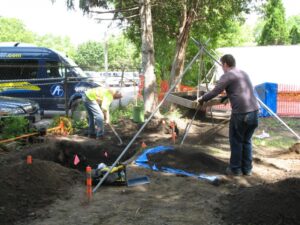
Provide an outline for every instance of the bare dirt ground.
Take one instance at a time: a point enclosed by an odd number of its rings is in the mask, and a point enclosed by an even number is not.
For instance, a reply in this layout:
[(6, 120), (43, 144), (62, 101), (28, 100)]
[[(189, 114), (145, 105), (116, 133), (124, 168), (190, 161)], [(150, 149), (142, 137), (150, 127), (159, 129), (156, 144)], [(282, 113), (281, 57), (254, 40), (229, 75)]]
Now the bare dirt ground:
[[(187, 120), (182, 119), (177, 122), (179, 134), (174, 145), (172, 141), (169, 127), (164, 127), (159, 119), (151, 122), (128, 150), (121, 161), (128, 160), (127, 171), (128, 177), (148, 176), (151, 183), (134, 187), (103, 185), (93, 194), (91, 201), (87, 201), (85, 182), (85, 166), (89, 165), (94, 168), (101, 162), (111, 165), (125, 148), (140, 127), (131, 121), (121, 121), (116, 129), (124, 141), (125, 145), (119, 146), (118, 141), (109, 130), (106, 140), (97, 141), (78, 135), (65, 137), (47, 136), (44, 142), (27, 147), (21, 150), (5, 153), (1, 152), (0, 159), (0, 224), (30, 225), (64, 225), (68, 224), (109, 225), (127, 224), (132, 225), (150, 225), (154, 224), (165, 225), (199, 224), (228, 225), (235, 224), (248, 225), (281, 225), (300, 224), (300, 156), (299, 152), (300, 144), (295, 144), (289, 149), (268, 148), (254, 147), (254, 167), (252, 176), (229, 177), (224, 174), (229, 158), (228, 132), (227, 124), (205, 122), (196, 120), (191, 128), (183, 146), (179, 146)], [(219, 176), (220, 181), (219, 186), (196, 178), (155, 171), (136, 166), (132, 157), (143, 151), (140, 144), (144, 141), (150, 149), (157, 146), (174, 146), (174, 151), (162, 152), (147, 156), (150, 162), (160, 168), (166, 166), (196, 174), (202, 173)], [(32, 155), (33, 161), (31, 165), (26, 165), (26, 158), (28, 154)], [(79, 156), (81, 162), (75, 166), (73, 162), (75, 154)], [(279, 135), (290, 135), (289, 133), (278, 130)], [(263, 127), (260, 127), (257, 132), (261, 131)], [(298, 126), (295, 131), (300, 132)]]

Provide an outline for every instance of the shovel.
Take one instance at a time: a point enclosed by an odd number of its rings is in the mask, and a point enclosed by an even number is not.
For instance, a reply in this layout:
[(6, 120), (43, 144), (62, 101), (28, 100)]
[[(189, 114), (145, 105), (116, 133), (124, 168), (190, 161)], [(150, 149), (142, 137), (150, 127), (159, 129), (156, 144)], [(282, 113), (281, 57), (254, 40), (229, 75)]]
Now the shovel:
[(146, 184), (150, 183), (150, 180), (148, 176), (136, 176), (132, 178), (128, 178), (128, 167), (126, 167), (126, 182), (128, 187), (130, 187)]
[(115, 135), (119, 141), (119, 145), (122, 145), (123, 143), (122, 139), (120, 137), (113, 127), (110, 123), (107, 123)]
[(132, 179), (127, 179), (127, 186), (130, 187), (140, 185), (146, 184), (150, 183), (150, 181), (148, 177), (146, 176), (140, 176), (142, 177), (130, 178)]

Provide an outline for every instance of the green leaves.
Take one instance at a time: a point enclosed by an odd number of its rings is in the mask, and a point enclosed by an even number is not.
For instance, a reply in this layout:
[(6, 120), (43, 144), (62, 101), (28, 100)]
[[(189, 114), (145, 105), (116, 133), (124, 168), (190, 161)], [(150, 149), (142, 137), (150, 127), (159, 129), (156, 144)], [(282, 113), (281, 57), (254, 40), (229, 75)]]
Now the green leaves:
[(259, 44), (262, 45), (279, 45), (286, 44), (288, 39), (288, 34), (286, 26), (285, 15), (285, 10), (282, 3), (282, 0), (269, 0), (265, 6), (265, 10), (264, 16), (265, 20), (265, 24), (263, 28), (262, 33), (259, 40)]
[(89, 41), (78, 46), (77, 52), (75, 56), (75, 60), (78, 65), (84, 70), (96, 70), (104, 67), (104, 53), (103, 46), (101, 43), (93, 41)]
[(25, 26), (22, 21), (14, 18), (4, 18), (0, 17), (0, 42), (20, 42), (34, 44), (38, 46), (51, 48), (67, 53), (71, 57), (73, 57), (75, 49), (72, 44), (69, 37), (64, 37), (56, 36), (51, 34), (47, 34), (42, 36), (40, 36), (28, 30)]
[(28, 31), (22, 21), (14, 18), (6, 18), (0, 17), (0, 41), (3, 42), (18, 42), (33, 43), (35, 35), (32, 32)]
[[(123, 36), (119, 36), (117, 37), (113, 37), (108, 40), (106, 45), (108, 53), (108, 61), (110, 70), (118, 70), (122, 68), (128, 69), (132, 69), (136, 70), (139, 66), (139, 55), (136, 54), (137, 51), (135, 46), (127, 39)], [(96, 70), (96, 71), (104, 69), (104, 47), (105, 43), (102, 43), (93, 41), (89, 41), (78, 46), (77, 53), (75, 59), (76, 63), (85, 70)]]
[(297, 27), (298, 26), (294, 25), (289, 34), (289, 37), (292, 45), (300, 43), (300, 32)]
[(10, 117), (4, 118), (0, 120), (0, 128), (1, 132), (0, 139), (6, 139), (19, 136), (29, 132), (29, 121), (25, 117), (19, 116), (14, 116)]

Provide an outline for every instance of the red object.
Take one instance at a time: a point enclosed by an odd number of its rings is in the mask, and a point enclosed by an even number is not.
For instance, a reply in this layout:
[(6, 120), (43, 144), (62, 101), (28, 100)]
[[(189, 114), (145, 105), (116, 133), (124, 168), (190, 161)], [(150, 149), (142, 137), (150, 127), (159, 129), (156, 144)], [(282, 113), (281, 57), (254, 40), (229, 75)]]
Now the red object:
[(138, 95), (139, 97), (143, 97), (143, 92), (144, 86), (145, 78), (143, 74), (140, 74), (139, 76), (140, 82), (138, 88)]
[[(164, 97), (165, 93), (169, 90), (169, 81), (167, 80), (162, 80), (160, 86), (160, 94), (159, 92), (158, 97), (159, 101), (161, 101)], [(179, 91), (183, 92), (190, 91), (195, 91), (196, 89), (197, 88), (193, 87), (182, 85), (180, 83), (179, 87)]]
[(89, 173), (91, 173), (91, 169), (92, 170), (90, 166), (87, 166), (86, 168), (86, 172)]
[(148, 146), (144, 143), (146, 142), (142, 142), (142, 146), (141, 144), (142, 148), (146, 148)]
[(107, 159), (108, 158), (108, 154), (105, 150), (104, 155)]
[(74, 165), (76, 166), (80, 161), (79, 156), (78, 158), (77, 154), (75, 154), (74, 161)]
[(27, 160), (27, 164), (32, 164), (32, 157), (33, 156), (29, 155), (28, 154), (27, 158), (26, 162)]
[(172, 138), (173, 144), (175, 144), (176, 138), (176, 132), (172, 132)]
[(86, 192), (88, 200), (90, 200), (92, 196), (92, 175), (91, 177), (92, 168), (89, 166), (87, 166), (86, 169)]

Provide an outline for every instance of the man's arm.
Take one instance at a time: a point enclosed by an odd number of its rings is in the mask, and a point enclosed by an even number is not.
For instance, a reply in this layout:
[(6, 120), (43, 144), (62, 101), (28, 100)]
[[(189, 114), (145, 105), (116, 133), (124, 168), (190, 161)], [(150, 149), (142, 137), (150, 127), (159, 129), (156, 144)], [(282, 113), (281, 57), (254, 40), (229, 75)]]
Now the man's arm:
[(103, 110), (104, 118), (106, 123), (109, 123), (110, 121), (110, 117), (109, 110)]
[(212, 90), (209, 92), (205, 94), (200, 98), (202, 102), (204, 101), (208, 101), (213, 98), (215, 97), (224, 91), (228, 84), (228, 80), (227, 76), (224, 75), (226, 74), (222, 75), (220, 79), (217, 83), (213, 90)]

